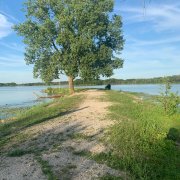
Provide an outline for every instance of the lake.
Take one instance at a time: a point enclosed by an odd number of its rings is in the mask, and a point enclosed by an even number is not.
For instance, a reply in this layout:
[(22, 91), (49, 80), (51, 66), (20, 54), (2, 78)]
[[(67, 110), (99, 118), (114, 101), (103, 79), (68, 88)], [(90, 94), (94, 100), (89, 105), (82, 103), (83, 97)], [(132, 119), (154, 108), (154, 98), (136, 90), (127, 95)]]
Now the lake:
[[(164, 86), (159, 84), (137, 84), (139, 85), (135, 84), (130, 84), (132, 85), (113, 85), (111, 86), (112, 90), (123, 91), (135, 92), (139, 93), (143, 93), (152, 95), (156, 95), (161, 94), (159, 93), (163, 90), (162, 89), (164, 90)], [(172, 87), (172, 91), (175, 92), (179, 92), (180, 94), (180, 84), (173, 84)], [(106, 86), (81, 86), (84, 88), (103, 88)]]
[(30, 106), (39, 102), (39, 101), (36, 94), (43, 94), (42, 91), (42, 90), (47, 88), (47, 86), (18, 86), (14, 87), (0, 87), (0, 107), (3, 106), (13, 107)]
[(6, 119), (10, 117), (14, 116), (12, 109), (17, 108), (23, 108), (32, 106), (39, 103), (50, 101), (50, 99), (43, 99), (39, 100), (37, 97), (37, 95), (43, 95), (45, 94), (41, 91), (47, 88), (49, 86), (17, 86), (15, 87), (0, 87), (0, 119)]
[[(41, 95), (42, 95), (42, 90), (46, 89), (49, 86), (19, 86), (15, 87), (0, 87), (0, 108), (5, 106), (10, 107), (18, 107), (31, 106), (38, 103), (46, 101), (45, 99), (40, 101), (41, 100), (37, 100), (37, 98), (36, 94)], [(115, 90), (120, 91), (120, 90), (124, 91), (135, 92), (140, 92), (153, 95), (158, 95), (160, 91), (160, 89), (164, 86), (160, 85), (149, 84), (147, 85), (112, 85), (112, 89)], [(175, 92), (179, 91), (180, 94), (180, 84), (175, 84), (173, 85), (172, 86), (172, 91)], [(78, 88), (103, 88), (106, 86), (78, 86)], [(60, 87), (58, 86), (50, 86), (53, 87)], [(66, 86), (59, 86), (62, 87), (68, 87)]]

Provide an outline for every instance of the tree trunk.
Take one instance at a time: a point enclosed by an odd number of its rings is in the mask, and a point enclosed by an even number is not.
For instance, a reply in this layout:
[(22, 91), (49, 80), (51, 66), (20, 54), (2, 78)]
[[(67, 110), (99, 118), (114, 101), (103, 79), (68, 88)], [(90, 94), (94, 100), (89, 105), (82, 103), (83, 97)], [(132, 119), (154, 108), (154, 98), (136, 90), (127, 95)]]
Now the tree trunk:
[(71, 76), (68, 77), (69, 86), (69, 90), (70, 94), (74, 94), (75, 90), (74, 92), (74, 84), (73, 77)]

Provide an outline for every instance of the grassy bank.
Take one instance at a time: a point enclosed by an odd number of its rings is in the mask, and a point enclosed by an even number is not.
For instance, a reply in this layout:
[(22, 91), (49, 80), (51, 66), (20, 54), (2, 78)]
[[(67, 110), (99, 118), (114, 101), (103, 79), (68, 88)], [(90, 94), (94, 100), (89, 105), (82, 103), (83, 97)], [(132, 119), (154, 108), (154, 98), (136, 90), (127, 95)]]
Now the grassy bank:
[[(67, 88), (52, 88), (50, 87), (46, 89), (43, 91), (49, 95), (70, 95), (69, 89)], [(88, 90), (88, 88), (85, 89), (81, 88), (75, 88), (75, 91), (76, 93)]]
[(0, 110), (0, 120), (3, 119), (1, 120), (8, 119), (9, 119), (15, 116), (16, 116), (16, 114), (25, 109), (26, 109), (28, 108), (24, 108), (12, 107), (14, 108), (10, 107), (1, 107)]
[(180, 164), (180, 153), (179, 148), (176, 144), (180, 142), (180, 114), (176, 114), (172, 116), (166, 116), (160, 106), (156, 104), (150, 102), (142, 101), (135, 96), (131, 94), (111, 91), (107, 93), (108, 101), (112, 101), (114, 105), (111, 106), (109, 110), (110, 112), (110, 118), (115, 119), (117, 122), (110, 130), (106, 137), (107, 137), (106, 142), (108, 146), (112, 147), (111, 153), (106, 154), (102, 153), (93, 157), (95, 159), (100, 162), (106, 162), (110, 166), (117, 169), (123, 169), (128, 172), (132, 175), (132, 179), (165, 179), (169, 180), (176, 179), (180, 179), (180, 172), (178, 168)]
[(4, 123), (0, 123), (0, 145), (1, 149), (5, 144), (11, 143), (11, 139), (15, 137), (24, 139), (27, 138), (22, 135), (22, 137), (20, 137), (20, 132), (21, 132), (27, 128), (37, 124), (39, 124), (46, 121), (49, 121), (54, 118), (62, 116), (67, 113), (70, 113), (72, 109), (74, 109), (81, 101), (83, 96), (77, 95), (74, 96), (61, 98), (60, 99), (56, 99), (52, 102), (50, 103), (46, 103), (39, 105), (33, 106), (32, 108), (22, 111), (17, 115), (15, 119), (12, 120), (4, 121)]

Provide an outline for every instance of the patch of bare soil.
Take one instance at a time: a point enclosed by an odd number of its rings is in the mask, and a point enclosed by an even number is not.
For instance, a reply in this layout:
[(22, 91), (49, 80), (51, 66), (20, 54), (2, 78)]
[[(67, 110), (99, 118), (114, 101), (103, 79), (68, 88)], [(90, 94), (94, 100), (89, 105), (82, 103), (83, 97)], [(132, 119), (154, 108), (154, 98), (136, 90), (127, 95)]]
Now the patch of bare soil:
[(30, 152), (33, 151), (37, 153), (27, 154), (20, 157), (12, 157), (0, 156), (0, 179), (15, 180), (22, 180), (26, 179), (28, 180), (37, 179), (42, 180), (47, 178), (42, 172), (40, 165), (35, 158), (36, 154), (42, 158), (42, 160), (48, 162), (54, 175), (60, 180), (72, 179), (73, 180), (86, 180), (97, 179), (108, 174), (115, 176), (125, 177), (124, 173), (113, 169), (104, 164), (99, 164), (95, 161), (90, 159), (86, 156), (82, 156), (80, 152), (90, 152), (95, 154), (107, 151), (103, 144), (99, 142), (99, 138), (103, 137), (103, 133), (107, 127), (113, 124), (113, 121), (107, 120), (105, 117), (107, 112), (107, 108), (111, 103), (99, 101), (105, 95), (103, 91), (93, 90), (89, 90), (81, 93), (85, 96), (83, 103), (80, 104), (79, 108), (72, 111), (62, 116), (40, 124), (29, 128), (20, 133), (22, 133), (31, 137), (28, 141), (21, 143), (18, 148), (22, 150)]
[(1, 157), (0, 168), (0, 179), (3, 180), (35, 180), (40, 179), (45, 180), (47, 179), (45, 175), (42, 173), (41, 168), (37, 161), (34, 159), (33, 155), (25, 155), (21, 157)]

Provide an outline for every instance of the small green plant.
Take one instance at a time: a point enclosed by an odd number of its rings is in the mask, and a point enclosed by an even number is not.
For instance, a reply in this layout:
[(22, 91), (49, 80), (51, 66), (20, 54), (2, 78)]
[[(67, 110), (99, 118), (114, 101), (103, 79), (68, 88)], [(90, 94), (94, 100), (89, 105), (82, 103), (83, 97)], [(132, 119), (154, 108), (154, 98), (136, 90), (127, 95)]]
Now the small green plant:
[(66, 88), (54, 88), (49, 87), (43, 91), (49, 95), (57, 95), (58, 94), (69, 95), (69, 90)]
[(88, 140), (92, 137), (90, 136), (88, 136), (82, 133), (77, 133), (73, 134), (68, 135), (73, 139), (84, 139)]
[(171, 90), (171, 85), (168, 79), (166, 78), (164, 78), (165, 90), (160, 93), (160, 97), (159, 100), (162, 105), (165, 112), (166, 113), (169, 115), (172, 115), (176, 113), (178, 109), (178, 105), (180, 104), (180, 96), (179, 98), (178, 93), (173, 93)]
[(52, 167), (49, 163), (48, 161), (43, 160), (41, 156), (37, 156), (36, 159), (38, 161), (41, 166), (42, 172), (47, 176), (48, 180), (57, 180), (58, 179), (54, 174), (52, 168)]
[(18, 157), (23, 156), (23, 155), (32, 153), (34, 151), (29, 150), (17, 149), (15, 150), (14, 150), (8, 153), (7, 156), (12, 157)]

